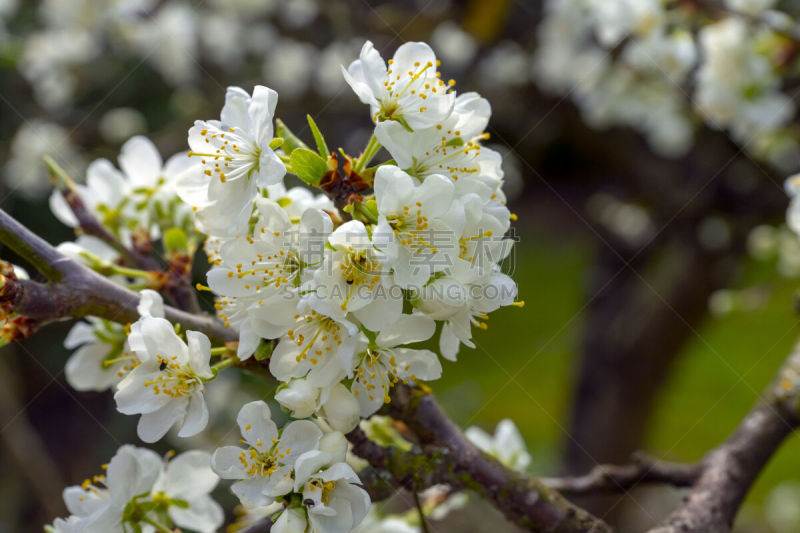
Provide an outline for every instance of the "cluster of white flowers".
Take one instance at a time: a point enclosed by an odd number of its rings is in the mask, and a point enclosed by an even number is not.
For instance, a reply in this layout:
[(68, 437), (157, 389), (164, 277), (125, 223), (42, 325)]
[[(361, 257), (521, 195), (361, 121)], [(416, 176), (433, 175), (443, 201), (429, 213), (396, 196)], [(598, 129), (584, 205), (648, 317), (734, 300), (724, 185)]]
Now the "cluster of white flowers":
[(45, 528), (52, 533), (125, 533), (129, 531), (170, 531), (165, 522), (200, 533), (213, 533), (223, 524), (224, 510), (209, 495), (220, 479), (211, 469), (211, 459), (208, 453), (200, 451), (187, 451), (174, 458), (163, 458), (151, 450), (123, 444), (107, 465), (103, 465), (104, 473), (85, 480), (81, 485), (69, 487), (64, 490), (63, 499), (71, 515), (65, 519), (56, 519), (53, 525)]
[(796, 109), (790, 98), (781, 91), (781, 81), (791, 68), (786, 55), (800, 43), (797, 25), (786, 13), (771, 10), (772, 1), (728, 0), (721, 9), (713, 8), (707, 13), (693, 5), (655, 0), (551, 0), (546, 5), (546, 15), (539, 28), (539, 42), (534, 60), (535, 79), (544, 89), (569, 95), (580, 108), (587, 121), (598, 128), (621, 124), (642, 131), (656, 151), (669, 156), (682, 155), (692, 146), (695, 116), (705, 121), (709, 128), (727, 130), (734, 140), (752, 153), (780, 167), (795, 168), (800, 161), (800, 132), (790, 123)]
[[(86, 185), (76, 184), (77, 192), (87, 209), (126, 246), (147, 247), (168, 229), (177, 228), (187, 233), (192, 233), (194, 224), (191, 209), (179, 200), (175, 191), (176, 178), (195, 163), (183, 153), (176, 154), (164, 162), (156, 147), (146, 137), (136, 136), (123, 144), (119, 158), (119, 170), (107, 159), (99, 159), (90, 164), (86, 172)], [(70, 227), (77, 227), (79, 222), (61, 192), (57, 190), (50, 195), (50, 206), (53, 213), (61, 222)], [(77, 244), (93, 255), (99, 255), (101, 259), (113, 259), (107, 246), (94, 239), (95, 243), (91, 245), (91, 240), (84, 239)]]
[[(276, 139), (273, 123), (278, 93), (260, 85), (251, 92), (229, 87), (219, 120), (197, 120), (187, 134), (190, 150), (164, 163), (153, 144), (139, 136), (123, 144), (118, 169), (104, 159), (90, 164), (86, 184), (75, 189), (86, 206), (124, 245), (136, 247), (177, 229), (192, 236), (204, 235), (210, 265), (207, 282), (222, 322), (239, 333), (239, 345), (214, 347), (206, 334), (183, 330), (164, 319), (164, 304), (156, 291), (141, 290), (140, 319), (126, 328), (93, 318), (75, 325), (64, 344), (75, 351), (67, 366), (68, 381), (79, 390), (113, 389), (118, 411), (139, 416), (138, 436), (146, 442), (157, 442), (175, 427), (178, 437), (194, 437), (206, 428), (210, 416), (203, 391), (221, 369), (248, 359), (269, 357), (269, 371), (281, 384), (274, 398), (295, 419), (279, 430), (263, 400), (246, 404), (237, 415), (244, 447), (226, 446), (216, 450), (210, 464), (221, 478), (235, 480), (232, 489), (250, 514), (274, 516), (273, 532), (351, 532), (367, 515), (371, 501), (346, 461), (347, 442), (344, 436), (390, 401), (391, 388), (400, 383), (419, 385), (441, 377), (442, 365), (436, 352), (418, 345), (432, 338), (440, 322), (439, 353), (454, 362), (461, 344), (472, 347), (472, 325), (485, 329), (490, 311), (516, 304), (517, 284), (499, 268), (513, 244), (506, 234), (514, 217), (504, 205), (502, 155), (482, 145), (490, 114), (489, 102), (475, 93), (455, 94), (452, 81), (441, 80), (436, 56), (425, 43), (404, 43), (387, 64), (368, 41), (355, 61), (342, 73), (362, 102), (369, 105), (375, 132), (358, 158), (329, 152), (323, 135), (309, 118), (318, 151), (310, 150), (284, 127)], [(141, 271), (120, 266), (117, 252), (98, 240), (84, 235), (60, 250), (129, 285)], [(140, 491), (113, 499), (124, 509), (123, 522), (137, 519), (158, 505), (163, 520), (170, 500), (154, 496), (152, 505), (139, 497)], [(65, 224), (78, 225), (70, 206), (58, 192), (50, 198), (53, 211)], [(325, 192), (316, 196), (306, 187), (284, 188), (286, 172)], [(471, 436), (490, 454), (498, 453), (488, 436), (474, 431)], [(84, 523), (86, 512), (70, 508), (74, 516), (56, 527)], [(383, 146), (393, 158), (380, 164), (372, 162)], [(184, 526), (186, 518), (169, 516), (173, 525)], [(522, 456), (509, 465), (524, 466)]]
[[(0, 42), (17, 40), (20, 50), (19, 70), (32, 86), (40, 103), (53, 109), (67, 106), (80, 93), (82, 80), (93, 63), (109, 51), (121, 57), (149, 63), (169, 85), (180, 87), (192, 82), (202, 73), (201, 64), (207, 62), (219, 68), (231, 70), (241, 67), (244, 62), (261, 64), (265, 75), (275, 80), (276, 87), (287, 94), (301, 95), (317, 81), (326, 81), (313, 67), (318, 58), (327, 60), (353, 54), (355, 42), (341, 41), (321, 50), (308, 43), (299, 43), (284, 35), (307, 26), (317, 19), (320, 9), (318, 0), (298, 0), (281, 7), (276, 1), (255, 2), (248, 0), (227, 1), (213, 0), (197, 7), (186, 1), (128, 0), (45, 0), (36, 10), (39, 22), (32, 32), (26, 23), (24, 33), (16, 34), (13, 27), (2, 23), (14, 15), (16, 3), (5, 0), (0, 3)], [(337, 90), (334, 84), (340, 80), (320, 85), (326, 91)], [(243, 41), (238, 37), (244, 33), (249, 37)]]

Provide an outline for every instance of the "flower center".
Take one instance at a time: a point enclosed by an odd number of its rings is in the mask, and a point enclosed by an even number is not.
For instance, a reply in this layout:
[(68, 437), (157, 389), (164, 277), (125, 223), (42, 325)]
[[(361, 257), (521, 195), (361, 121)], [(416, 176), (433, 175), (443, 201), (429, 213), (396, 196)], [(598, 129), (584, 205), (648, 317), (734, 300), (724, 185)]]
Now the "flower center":
[(188, 155), (203, 157), (201, 161), (204, 173), (208, 176), (216, 176), (223, 183), (243, 178), (249, 178), (252, 171), (259, 169), (259, 161), (262, 149), (250, 139), (235, 128), (231, 127), (226, 131), (218, 127), (210, 125), (199, 132), (209, 147), (209, 152), (201, 152), (189, 151)]
[(151, 387), (155, 395), (163, 394), (172, 398), (182, 397), (188, 395), (201, 382), (188, 367), (179, 364), (175, 362), (178, 356), (174, 356), (170, 358), (157, 354), (156, 356), (159, 363), (159, 367), (160, 375), (153, 380), (145, 381), (144, 386)]

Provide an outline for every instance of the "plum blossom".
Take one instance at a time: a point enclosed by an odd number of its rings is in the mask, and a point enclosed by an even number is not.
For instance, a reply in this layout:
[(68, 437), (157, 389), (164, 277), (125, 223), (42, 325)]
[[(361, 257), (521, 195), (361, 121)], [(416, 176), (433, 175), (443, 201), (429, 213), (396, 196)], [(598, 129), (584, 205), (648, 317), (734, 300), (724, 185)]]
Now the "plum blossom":
[(272, 200), (260, 199), (257, 204), (261, 217), (253, 236), (231, 238), (219, 246), (214, 268), (208, 272), (209, 287), (219, 296), (216, 305), (219, 315), (226, 324), (236, 327), (240, 334), (238, 353), (241, 360), (251, 355), (262, 338), (273, 339), (285, 334), (294, 321), (297, 303), (296, 289), (308, 271), (319, 267), (325, 241), (332, 230), (332, 222), (325, 212), (311, 208), (304, 210), (298, 224), (292, 224), (289, 213)]
[(530, 464), (531, 459), (519, 430), (511, 419), (503, 419), (497, 426), (494, 436), (477, 427), (470, 427), (466, 429), (465, 436), (483, 451), (499, 460), (503, 464), (509, 468), (520, 471), (525, 471)]
[(184, 201), (196, 208), (197, 225), (200, 230), (212, 235), (223, 236), (242, 234), (249, 220), (257, 190), (281, 182), (286, 168), (272, 149), (273, 131), (272, 122), (277, 101), (277, 92), (260, 85), (254, 88), (252, 96), (239, 87), (229, 87), (220, 120), (197, 121), (189, 131), (188, 141), (191, 148), (189, 155), (200, 159), (201, 167), (185, 172), (177, 182), (177, 192)]
[[(87, 322), (77, 322), (65, 338), (64, 345), (68, 350), (76, 349), (65, 364), (65, 373), (68, 383), (78, 391), (100, 391), (105, 390), (119, 383), (127, 373), (139, 364), (139, 360), (131, 351), (127, 343), (127, 336), (124, 329), (121, 325), (95, 317), (89, 316)], [(144, 290), (141, 294), (141, 299), (138, 309), (141, 316), (164, 316), (163, 301), (158, 293), (151, 290)]]
[(199, 451), (188, 451), (167, 462), (150, 450), (124, 444), (105, 467), (106, 473), (86, 480), (79, 486), (68, 487), (63, 494), (64, 501), (71, 515), (66, 519), (56, 519), (54, 531), (92, 533), (124, 533), (137, 528), (149, 531), (153, 520), (160, 520), (160, 513), (166, 514), (175, 525), (203, 533), (212, 533), (220, 527), (224, 518), (221, 506), (208, 496), (218, 482), (218, 477), (211, 471), (209, 454)]
[(244, 405), (240, 411), (237, 420), (247, 450), (236, 446), (227, 446), (217, 449), (212, 456), (212, 468), (221, 478), (237, 480), (232, 486), (232, 490), (246, 506), (263, 506), (271, 504), (276, 497), (284, 496), (292, 491), (294, 484), (293, 474), (295, 461), (303, 454), (316, 448), (322, 436), (322, 431), (312, 422), (303, 420), (291, 422), (280, 432), (272, 420), (268, 405), (262, 401), (256, 401)]
[(404, 345), (426, 340), (434, 334), (435, 326), (433, 320), (421, 314), (402, 315), (392, 324), (382, 329), (372, 343), (364, 336), (362, 340), (362, 348), (355, 354), (355, 378), (351, 389), (361, 407), (361, 417), (367, 417), (376, 412), (384, 403), (388, 403), (390, 390), (396, 384), (402, 382), (435, 380), (441, 376), (442, 368), (436, 354), (429, 350), (408, 348)]
[(140, 363), (119, 383), (114, 397), (118, 410), (124, 414), (141, 414), (137, 429), (139, 437), (146, 442), (154, 442), (162, 438), (175, 423), (180, 426), (179, 436), (187, 437), (197, 434), (204, 429), (208, 421), (208, 412), (203, 395), (204, 381), (215, 377), (209, 365), (211, 347), (209, 339), (200, 332), (186, 331), (186, 343), (177, 335), (172, 325), (166, 319), (150, 316), (145, 316), (132, 325), (128, 341), (131, 350)]
[[(177, 200), (174, 187), (177, 177), (196, 164), (184, 153), (175, 154), (165, 162), (152, 142), (143, 136), (136, 136), (127, 141), (122, 147), (118, 158), (119, 170), (108, 159), (99, 159), (90, 164), (86, 173), (86, 185), (76, 185), (78, 192), (85, 206), (127, 245), (131, 244), (134, 234), (141, 230), (150, 238), (159, 238), (163, 227), (187, 227), (192, 212)], [(76, 227), (79, 223), (60, 191), (53, 191), (50, 198), (50, 206), (54, 215), (67, 226)], [(167, 219), (163, 219), (158, 213), (171, 213)]]
[(370, 105), (372, 120), (378, 122), (389, 120), (397, 121), (414, 130), (431, 126), (449, 116), (454, 106), (455, 95), (449, 90), (454, 82), (444, 83), (437, 70), (438, 62), (432, 49), (426, 43), (414, 42), (405, 43), (398, 48), (388, 66), (369, 40), (363, 46), (358, 60), (353, 61), (347, 69), (341, 68), (345, 78), (362, 103)]
[(307, 377), (309, 384), (318, 388), (329, 387), (344, 377), (348, 370), (343, 364), (352, 357), (355, 347), (358, 329), (357, 325), (348, 320), (338, 320), (311, 310), (296, 313), (294, 325), (280, 339), (271, 357), (269, 367), (273, 376), (282, 381), (288, 381), (292, 378)]
[(438, 174), (429, 175), (422, 183), (415, 183), (414, 179), (397, 167), (387, 165), (379, 168), (376, 174), (374, 185), (379, 217), (375, 235), (381, 235), (387, 242), (378, 246), (387, 256), (386, 264), (392, 268), (395, 282), (402, 288), (420, 287), (435, 273), (451, 266), (458, 250), (456, 240), (463, 224), (463, 211), (458, 203), (454, 205), (455, 187), (449, 178)]
[(224, 513), (222, 507), (208, 495), (217, 485), (219, 478), (211, 468), (211, 456), (207, 452), (195, 450), (182, 453), (167, 463), (153, 487), (151, 492), (155, 501), (175, 502), (180, 501), (187, 505), (169, 505), (167, 512), (176, 526), (201, 533), (215, 533), (224, 522)]
[(331, 458), (326, 452), (310, 452), (297, 459), (294, 491), (301, 493), (307, 510), (308, 520), (314, 531), (321, 533), (334, 533), (351, 530), (360, 524), (366, 515), (370, 505), (369, 495), (360, 486), (360, 479), (348, 464), (339, 462), (321, 470)]
[(488, 327), (485, 321), (489, 313), (503, 306), (513, 305), (517, 294), (517, 287), (513, 280), (505, 274), (495, 271), (486, 272), (471, 266), (468, 262), (458, 259), (453, 269), (445, 275), (434, 280), (419, 292), (419, 309), (432, 319), (444, 321), (440, 337), (439, 347), (443, 357), (454, 361), (461, 343), (474, 349), (475, 344), (471, 341), (473, 324), (483, 329)]
[(789, 97), (780, 91), (780, 80), (767, 57), (759, 53), (755, 45), (753, 32), (744, 21), (738, 18), (728, 18), (702, 28), (699, 38), (705, 60), (697, 74), (697, 100), (699, 110), (708, 117), (711, 125), (717, 129), (725, 127), (730, 128), (735, 138), (746, 144), (759, 132), (774, 130), (783, 124), (793, 115), (794, 105)]
[[(308, 291), (304, 298), (310, 307), (318, 312), (340, 320), (344, 319), (347, 313), (351, 313), (369, 329), (376, 330), (396, 319), (402, 311), (402, 301), (390, 274), (387, 255), (377, 248), (363, 223), (357, 220), (351, 220), (338, 227), (328, 238), (325, 257), (322, 264), (305, 286)], [(388, 240), (390, 234), (375, 232), (375, 236)]]

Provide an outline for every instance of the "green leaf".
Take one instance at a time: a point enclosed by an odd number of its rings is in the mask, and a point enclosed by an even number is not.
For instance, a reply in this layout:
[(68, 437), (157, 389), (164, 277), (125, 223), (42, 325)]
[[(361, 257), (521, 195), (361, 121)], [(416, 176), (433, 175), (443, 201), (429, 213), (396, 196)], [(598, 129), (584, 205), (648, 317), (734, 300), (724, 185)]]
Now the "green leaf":
[(290, 159), (290, 163), (293, 173), (306, 183), (310, 185), (318, 185), (321, 179), (328, 170), (326, 161), (316, 153), (306, 148), (297, 148), (291, 154)]
[(257, 361), (265, 360), (271, 356), (273, 348), (272, 342), (268, 341), (262, 340), (256, 350), (254, 356)]
[(307, 150), (308, 146), (296, 136), (286, 125), (282, 120), (276, 119), (275, 123), (276, 127), (275, 136), (283, 139), (282, 148), (286, 154), (291, 154), (294, 150), (302, 148)]
[(316, 124), (311, 115), (307, 115), (307, 119), (310, 127), (320, 156), (326, 159), (330, 154), (330, 152), (322, 134)]
[(184, 252), (188, 251), (188, 243), (186, 234), (182, 229), (173, 227), (168, 230), (164, 235), (164, 245), (167, 251), (180, 251)]

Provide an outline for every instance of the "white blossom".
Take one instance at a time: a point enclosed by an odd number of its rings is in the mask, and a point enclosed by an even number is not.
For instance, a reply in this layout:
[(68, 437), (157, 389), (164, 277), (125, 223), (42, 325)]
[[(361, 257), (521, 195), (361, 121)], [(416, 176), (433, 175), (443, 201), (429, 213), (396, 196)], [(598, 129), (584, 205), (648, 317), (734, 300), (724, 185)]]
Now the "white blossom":
[(201, 159), (201, 168), (185, 172), (177, 182), (177, 191), (183, 200), (196, 208), (198, 228), (210, 234), (220, 236), (241, 234), (249, 220), (257, 189), (280, 182), (285, 172), (285, 167), (270, 146), (273, 136), (272, 120), (277, 102), (277, 92), (263, 86), (255, 86), (252, 97), (239, 87), (228, 87), (225, 104), (222, 110), (220, 120), (197, 121), (189, 131), (188, 141), (191, 148), (190, 155)]
[(210, 352), (210, 343), (207, 337), (200, 332), (186, 331), (187, 344), (180, 338), (171, 324), (166, 319), (145, 315), (131, 327), (128, 344), (140, 363), (117, 385), (117, 391), (114, 397), (119, 411), (125, 414), (142, 414), (137, 429), (139, 437), (146, 442), (156, 442), (176, 423), (180, 426), (179, 436), (188, 437), (196, 434), (204, 429), (208, 421), (208, 411), (203, 397), (204, 381), (215, 377), (209, 366)]
[[(351, 313), (369, 329), (376, 330), (393, 321), (403, 311), (399, 290), (392, 290), (395, 286), (390, 272), (387, 255), (377, 249), (364, 224), (357, 220), (351, 220), (338, 227), (328, 238), (325, 257), (321, 266), (304, 288), (309, 291), (303, 298), (318, 312), (343, 321), (347, 313)], [(382, 239), (388, 239), (389, 235), (376, 232)]]
[(345, 79), (363, 103), (370, 105), (373, 122), (389, 120), (399, 121), (412, 129), (428, 127), (447, 118), (453, 109), (455, 96), (450, 90), (450, 85), (441, 80), (437, 71), (438, 63), (432, 50), (427, 44), (415, 42), (405, 43), (398, 48), (388, 67), (370, 41), (363, 45), (359, 59), (355, 61), (346, 69), (342, 68)]
[(201, 533), (213, 533), (220, 528), (224, 520), (224, 512), (220, 505), (210, 497), (210, 493), (217, 485), (219, 478), (211, 468), (211, 457), (207, 452), (194, 450), (185, 452), (170, 460), (155, 483), (152, 492), (155, 500), (180, 501), (187, 505), (169, 505), (168, 514), (176, 526)]
[(304, 504), (307, 510), (308, 520), (314, 531), (321, 533), (336, 533), (344, 531), (350, 531), (360, 523), (366, 515), (371, 500), (365, 490), (360, 487), (360, 480), (350, 466), (345, 463), (336, 463), (322, 470), (330, 460), (330, 455), (324, 452), (312, 451), (298, 458), (296, 468), (295, 492), (302, 493)]
[(305, 210), (297, 224), (292, 223), (290, 213), (270, 199), (260, 199), (257, 203), (261, 218), (253, 236), (237, 237), (228, 240), (220, 245), (218, 255), (214, 260), (215, 266), (208, 273), (209, 287), (219, 296), (216, 305), (219, 315), (226, 324), (236, 327), (240, 334), (238, 354), (242, 360), (251, 355), (262, 338), (271, 339), (280, 337), (294, 324), (299, 295), (295, 291), (308, 272), (320, 267), (324, 243), (332, 229), (332, 222), (325, 212), (311, 208)]
[(509, 276), (495, 271), (482, 271), (461, 260), (457, 260), (454, 268), (444, 276), (434, 280), (419, 293), (419, 309), (432, 319), (444, 321), (440, 337), (440, 346), (441, 355), (450, 360), (455, 360), (461, 343), (474, 349), (471, 330), (473, 324), (484, 329), (488, 327), (485, 321), (489, 313), (503, 306), (511, 305), (516, 297), (517, 291), (516, 284)]
[(477, 427), (469, 427), (465, 432), (466, 437), (483, 451), (499, 460), (502, 464), (514, 470), (525, 471), (530, 464), (531, 458), (519, 431), (512, 420), (504, 419), (497, 426), (494, 435), (489, 434)]
[(275, 498), (290, 493), (294, 485), (293, 473), (295, 461), (306, 452), (316, 449), (322, 434), (321, 430), (312, 422), (303, 420), (290, 423), (280, 432), (273, 421), (267, 404), (262, 401), (256, 401), (244, 405), (239, 413), (237, 420), (247, 450), (236, 446), (227, 446), (217, 449), (212, 456), (212, 468), (221, 478), (237, 480), (232, 486), (232, 490), (245, 505), (262, 506), (271, 504)]
[(434, 321), (423, 315), (401, 315), (396, 321), (379, 332), (374, 342), (370, 342), (366, 337), (362, 337), (362, 347), (355, 353), (355, 379), (352, 386), (352, 391), (361, 406), (361, 417), (367, 417), (376, 412), (384, 403), (388, 403), (390, 390), (395, 384), (403, 382), (435, 380), (441, 376), (442, 368), (436, 354), (429, 350), (407, 348), (402, 345), (428, 340), (433, 334), (435, 329)]
[(68, 487), (62, 496), (71, 515), (65, 520), (56, 520), (54, 531), (90, 533), (126, 533), (132, 529), (139, 528), (149, 532), (151, 520), (161, 520), (161, 513), (165, 514), (178, 526), (202, 533), (212, 533), (221, 526), (224, 518), (222, 508), (208, 495), (218, 482), (218, 477), (211, 471), (209, 454), (199, 451), (186, 452), (169, 461), (165, 461), (155, 453), (147, 449), (124, 445), (119, 449), (106, 467), (106, 474), (87, 479), (79, 486)]
[(456, 240), (461, 231), (463, 216), (458, 204), (454, 205), (455, 187), (449, 178), (438, 174), (427, 176), (421, 184), (397, 167), (387, 165), (379, 168), (376, 174), (374, 185), (379, 217), (375, 232), (385, 237), (386, 242), (378, 246), (387, 256), (386, 265), (392, 268), (395, 282), (403, 288), (421, 287), (435, 273), (451, 266), (458, 251)]

